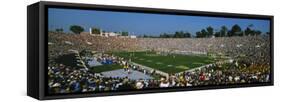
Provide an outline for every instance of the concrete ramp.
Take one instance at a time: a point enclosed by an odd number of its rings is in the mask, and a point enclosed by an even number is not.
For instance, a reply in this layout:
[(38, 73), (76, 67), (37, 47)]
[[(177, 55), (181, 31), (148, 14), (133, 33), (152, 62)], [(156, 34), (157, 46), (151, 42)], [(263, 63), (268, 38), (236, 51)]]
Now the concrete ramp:
[(138, 71), (130, 70), (130, 74), (126, 71), (125, 71), (122, 69), (117, 69), (119, 70), (115, 70), (103, 72), (101, 74), (106, 77), (111, 77), (115, 78), (120, 77), (118, 78), (123, 78), (127, 77), (132, 80), (147, 79), (152, 79), (154, 78), (148, 75), (146, 75), (143, 73)]

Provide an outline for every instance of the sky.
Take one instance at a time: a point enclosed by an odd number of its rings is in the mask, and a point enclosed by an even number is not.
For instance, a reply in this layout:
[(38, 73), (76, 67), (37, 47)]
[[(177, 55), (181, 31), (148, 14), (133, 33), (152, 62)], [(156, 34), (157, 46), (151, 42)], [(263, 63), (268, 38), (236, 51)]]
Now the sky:
[(176, 31), (181, 31), (190, 32), (193, 36), (198, 31), (211, 25), (215, 30), (219, 30), (224, 24), (229, 30), (234, 24), (238, 24), (242, 29), (247, 29), (245, 28), (252, 24), (255, 25), (251, 28), (262, 31), (264, 33), (269, 32), (270, 28), (270, 21), (268, 20), (248, 19), (230, 18), (216, 17), (196, 16), (158, 14), (141, 13), (123, 12), (104, 11), (90, 10), (71, 9), (55, 8), (48, 8), (48, 30), (54, 30), (57, 28), (63, 28), (65, 32), (70, 32), (68, 28), (72, 25), (79, 25), (83, 27), (85, 31), (89, 31), (89, 28), (92, 27), (100, 28), (103, 30), (111, 32), (117, 32), (126, 31), (130, 33), (130, 35), (137, 35), (137, 36), (146, 34), (147, 35), (157, 36), (163, 33), (173, 33)]

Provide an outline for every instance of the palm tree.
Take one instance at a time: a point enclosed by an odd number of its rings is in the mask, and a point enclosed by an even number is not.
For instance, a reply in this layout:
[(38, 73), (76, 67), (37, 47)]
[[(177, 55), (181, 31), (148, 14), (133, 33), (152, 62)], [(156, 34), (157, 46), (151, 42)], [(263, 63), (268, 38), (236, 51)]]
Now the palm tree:
[(225, 26), (223, 26), (221, 27), (220, 36), (226, 36), (227, 34), (228, 28)]

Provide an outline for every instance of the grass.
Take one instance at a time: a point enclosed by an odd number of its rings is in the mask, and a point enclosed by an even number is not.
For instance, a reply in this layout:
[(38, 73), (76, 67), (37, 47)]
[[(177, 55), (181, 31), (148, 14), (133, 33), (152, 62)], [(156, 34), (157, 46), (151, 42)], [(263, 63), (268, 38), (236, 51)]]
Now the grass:
[(156, 69), (160, 70), (167, 73), (175, 73), (198, 67), (204, 65), (209, 64), (214, 62), (214, 59), (210, 57), (202, 55), (178, 55), (180, 54), (164, 55), (156, 54), (156, 52), (115, 52), (111, 54), (113, 54), (117, 56), (122, 57), (126, 59), (131, 59), (131, 61), (136, 63), (140, 64)]

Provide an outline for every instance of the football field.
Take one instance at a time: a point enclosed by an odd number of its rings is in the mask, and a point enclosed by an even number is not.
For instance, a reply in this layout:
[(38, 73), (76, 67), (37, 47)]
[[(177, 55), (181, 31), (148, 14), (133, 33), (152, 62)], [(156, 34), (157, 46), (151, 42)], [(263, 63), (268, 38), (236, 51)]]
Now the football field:
[(191, 69), (215, 62), (214, 59), (208, 56), (204, 55), (189, 55), (171, 54), (164, 55), (162, 54), (158, 54), (155, 52), (114, 52), (113, 55), (118, 56), (124, 58), (128, 60), (131, 59), (132, 62), (136, 63), (162, 71), (168, 73), (176, 73)]

